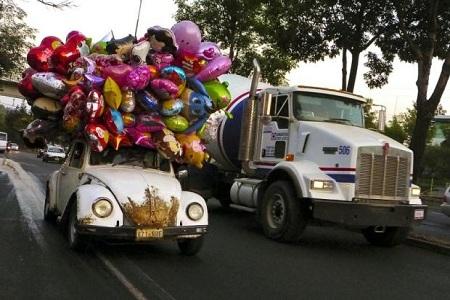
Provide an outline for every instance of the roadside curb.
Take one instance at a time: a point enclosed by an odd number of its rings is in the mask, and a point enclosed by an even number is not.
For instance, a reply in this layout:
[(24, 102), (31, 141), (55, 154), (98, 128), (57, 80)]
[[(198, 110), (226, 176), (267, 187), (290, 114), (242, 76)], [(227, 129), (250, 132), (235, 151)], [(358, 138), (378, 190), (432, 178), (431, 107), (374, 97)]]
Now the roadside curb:
[(443, 254), (448, 255), (450, 255), (450, 245), (448, 245), (436, 239), (430, 239), (422, 235), (420, 235), (412, 233), (407, 239), (404, 244), (406, 244), (433, 251)]

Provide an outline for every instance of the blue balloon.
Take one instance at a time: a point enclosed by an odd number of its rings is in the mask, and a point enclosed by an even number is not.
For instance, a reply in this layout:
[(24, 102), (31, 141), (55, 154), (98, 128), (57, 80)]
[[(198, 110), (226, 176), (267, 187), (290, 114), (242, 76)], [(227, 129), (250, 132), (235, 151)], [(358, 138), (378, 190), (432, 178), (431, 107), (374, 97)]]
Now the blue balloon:
[(144, 109), (158, 112), (159, 111), (159, 107), (158, 100), (153, 94), (145, 90), (142, 90), (137, 93), (136, 97), (137, 101)]

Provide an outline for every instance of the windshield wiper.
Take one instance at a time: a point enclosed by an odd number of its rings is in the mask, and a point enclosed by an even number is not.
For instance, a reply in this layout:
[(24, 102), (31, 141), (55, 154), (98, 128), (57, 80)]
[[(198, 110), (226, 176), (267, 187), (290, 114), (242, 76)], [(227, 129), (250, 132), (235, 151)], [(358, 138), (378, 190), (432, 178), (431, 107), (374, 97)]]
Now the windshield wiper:
[(343, 124), (352, 125), (352, 126), (354, 125), (350, 120), (342, 118), (330, 118), (332, 119), (323, 120), (326, 122), (331, 122)]
[(121, 165), (132, 162), (140, 161), (140, 159), (138, 158), (128, 158), (130, 159), (126, 159), (115, 162), (112, 163), (112, 166)]

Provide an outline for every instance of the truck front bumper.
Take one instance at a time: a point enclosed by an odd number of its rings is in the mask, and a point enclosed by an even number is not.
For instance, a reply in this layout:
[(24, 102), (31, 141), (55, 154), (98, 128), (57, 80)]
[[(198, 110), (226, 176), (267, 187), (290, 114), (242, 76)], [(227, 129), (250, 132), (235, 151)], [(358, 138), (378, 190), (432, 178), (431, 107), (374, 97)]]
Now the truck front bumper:
[(163, 233), (161, 238), (150, 238), (142, 240), (137, 238), (137, 230), (142, 228), (132, 226), (110, 227), (95, 226), (91, 225), (77, 225), (77, 233), (84, 236), (88, 236), (92, 238), (111, 240), (138, 241), (140, 242), (148, 240), (149, 241), (159, 239), (166, 239), (183, 238), (196, 237), (203, 235), (207, 233), (207, 226), (191, 226), (169, 227), (163, 228), (162, 231)]
[(316, 199), (312, 199), (313, 211), (313, 218), (351, 226), (381, 226), (404, 227), (410, 226), (415, 223), (420, 223), (425, 217), (427, 206), (423, 205), (384, 204), (378, 204), (351, 202), (335, 201)]

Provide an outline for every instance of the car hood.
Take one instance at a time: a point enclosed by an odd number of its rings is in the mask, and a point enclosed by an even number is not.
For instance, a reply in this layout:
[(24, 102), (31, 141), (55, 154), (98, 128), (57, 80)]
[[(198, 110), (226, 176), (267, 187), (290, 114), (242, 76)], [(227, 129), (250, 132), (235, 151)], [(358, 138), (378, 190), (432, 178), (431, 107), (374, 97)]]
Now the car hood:
[(87, 170), (86, 174), (95, 177), (106, 185), (112, 192), (123, 209), (125, 215), (133, 221), (137, 226), (145, 226), (160, 227), (175, 226), (176, 218), (179, 206), (180, 206), (181, 186), (177, 179), (169, 174), (150, 169), (145, 169), (117, 166), (111, 167), (94, 168)]

